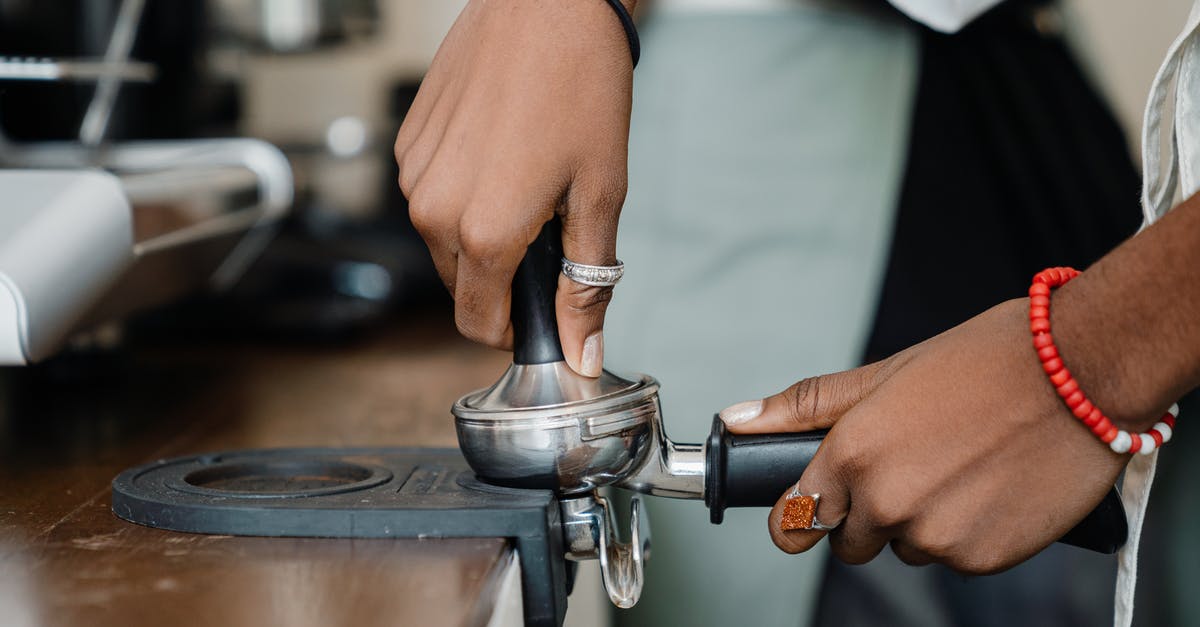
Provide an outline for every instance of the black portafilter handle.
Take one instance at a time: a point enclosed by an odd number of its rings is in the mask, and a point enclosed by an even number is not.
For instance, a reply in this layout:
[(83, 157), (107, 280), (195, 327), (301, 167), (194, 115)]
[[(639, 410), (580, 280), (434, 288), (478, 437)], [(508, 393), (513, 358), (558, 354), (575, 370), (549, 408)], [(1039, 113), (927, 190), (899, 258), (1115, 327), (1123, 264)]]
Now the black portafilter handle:
[[(709, 508), (711, 523), (721, 524), (726, 507), (769, 507), (774, 505), (782, 494), (791, 488), (813, 458), (827, 431), (799, 433), (754, 435), (735, 435), (728, 432), (719, 417), (715, 417), (706, 448), (705, 504)], [(1106, 554), (1113, 554), (1124, 545), (1128, 532), (1126, 515), (1115, 487), (1092, 512), (1061, 538), (1059, 542)]]
[(558, 330), (555, 311), (555, 296), (562, 265), (561, 220), (556, 216), (544, 225), (539, 235), (530, 245), (515, 274), (512, 288), (511, 319), (514, 334), (513, 363), (521, 365), (530, 365), (552, 363), (564, 360)]

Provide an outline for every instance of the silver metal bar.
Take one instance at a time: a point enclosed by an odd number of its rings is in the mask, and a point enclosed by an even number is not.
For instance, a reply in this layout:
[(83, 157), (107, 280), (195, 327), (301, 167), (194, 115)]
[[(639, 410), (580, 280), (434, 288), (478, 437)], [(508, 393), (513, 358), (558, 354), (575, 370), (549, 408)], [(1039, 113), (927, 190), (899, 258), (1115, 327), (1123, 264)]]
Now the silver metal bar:
[[(278, 149), (263, 141), (246, 138), (232, 138), (118, 143), (98, 151), (83, 148), (74, 143), (49, 143), (29, 145), (11, 144), (2, 161), (22, 167), (62, 169), (83, 167), (91, 162), (124, 175), (161, 172), (169, 169), (202, 170), (225, 166), (244, 168), (257, 178), (258, 200), (254, 205), (232, 213), (223, 213), (187, 227), (137, 243), (135, 253), (141, 256), (222, 234), (246, 231), (245, 235), (210, 277), (211, 284), (218, 288), (227, 286), (235, 280), (267, 243), (271, 224), (277, 222), (291, 207), (294, 189), (290, 163)], [(182, 187), (177, 193), (193, 193), (190, 187)], [(134, 191), (145, 191), (135, 182)]]
[(121, 64), (110, 64), (103, 61), (86, 59), (21, 58), (11, 57), (0, 57), (0, 80), (45, 81), (86, 81), (97, 80), (104, 76), (115, 73), (121, 81), (142, 82), (152, 81), (157, 73), (154, 64), (142, 62), (128, 62)]
[(87, 110), (80, 128), (79, 137), (82, 144), (87, 147), (96, 147), (103, 138), (118, 94), (121, 81), (120, 72), (111, 70), (126, 65), (135, 38), (145, 0), (123, 0), (116, 19), (106, 52), (104, 62), (109, 68), (98, 80), (95, 92)]
[(662, 422), (661, 411), (656, 415), (652, 427), (651, 450), (643, 464), (632, 473), (616, 482), (615, 486), (650, 495), (684, 499), (703, 499), (706, 473), (706, 444), (675, 443), (666, 436)]

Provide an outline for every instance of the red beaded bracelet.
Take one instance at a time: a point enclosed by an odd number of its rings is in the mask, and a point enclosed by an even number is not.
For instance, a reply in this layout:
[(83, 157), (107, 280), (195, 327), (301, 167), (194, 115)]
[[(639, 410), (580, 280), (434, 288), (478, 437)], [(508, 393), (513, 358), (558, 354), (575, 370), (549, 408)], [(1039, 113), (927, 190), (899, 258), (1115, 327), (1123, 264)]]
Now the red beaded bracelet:
[(1115, 452), (1149, 454), (1170, 440), (1178, 413), (1178, 405), (1174, 404), (1152, 428), (1135, 437), (1128, 432), (1117, 428), (1110, 419), (1089, 401), (1077, 382), (1062, 361), (1052, 336), (1049, 318), (1050, 290), (1063, 285), (1080, 274), (1077, 270), (1067, 267), (1055, 267), (1046, 269), (1036, 274), (1029, 289), (1030, 305), (1030, 329), (1033, 335), (1033, 344), (1043, 368), (1057, 392), (1074, 415)]

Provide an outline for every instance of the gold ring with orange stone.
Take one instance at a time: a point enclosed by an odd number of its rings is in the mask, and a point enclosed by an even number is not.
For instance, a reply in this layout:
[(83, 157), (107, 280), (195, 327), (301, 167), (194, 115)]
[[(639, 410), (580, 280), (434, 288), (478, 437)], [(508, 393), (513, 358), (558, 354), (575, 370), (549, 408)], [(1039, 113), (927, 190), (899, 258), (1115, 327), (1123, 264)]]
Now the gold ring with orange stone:
[(802, 494), (797, 485), (786, 495), (781, 523), (781, 529), (785, 531), (798, 530), (806, 530), (829, 531), (836, 528), (841, 522), (829, 525), (821, 523), (816, 517), (816, 512), (820, 499), (820, 494)]

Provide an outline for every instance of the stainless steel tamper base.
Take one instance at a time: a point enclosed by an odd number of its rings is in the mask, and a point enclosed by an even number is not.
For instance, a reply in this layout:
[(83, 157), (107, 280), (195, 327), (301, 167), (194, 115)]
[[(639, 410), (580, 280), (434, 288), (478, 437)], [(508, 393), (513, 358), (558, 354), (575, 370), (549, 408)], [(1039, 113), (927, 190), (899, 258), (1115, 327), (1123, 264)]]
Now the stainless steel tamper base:
[(657, 380), (645, 375), (626, 379), (605, 370), (599, 378), (582, 377), (562, 362), (529, 365), (513, 364), (494, 386), (464, 396), (453, 406), (460, 449), (479, 479), (498, 485), (555, 490), (559, 494), (568, 560), (600, 559), (603, 580), (610, 598), (617, 607), (631, 607), (639, 599), (643, 583), (644, 560), (648, 558), (650, 542), (648, 521), (638, 497), (633, 497), (629, 543), (620, 540), (609, 504), (596, 490), (610, 485), (648, 494), (693, 499), (703, 498), (705, 465), (703, 445), (675, 445), (664, 436)]
[(494, 386), (462, 397), (453, 407), (460, 449), (481, 480), (500, 485), (554, 490), (564, 496), (582, 494), (613, 483), (631, 472), (642, 460), (648, 451), (654, 416), (658, 413), (657, 382), (646, 376), (633, 381), (605, 372), (596, 380), (576, 374), (563, 362), (531, 365), (512, 365)]

